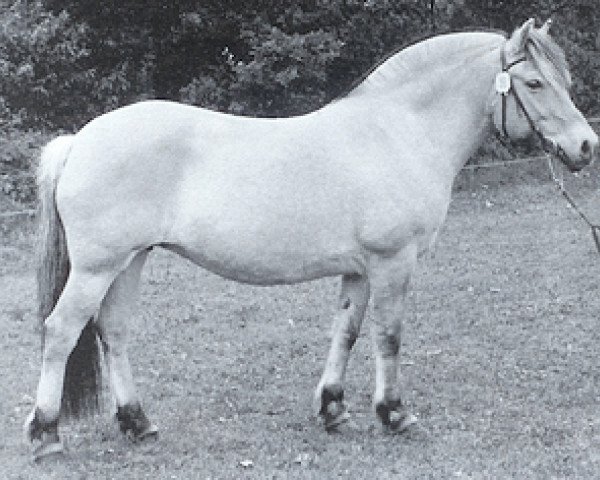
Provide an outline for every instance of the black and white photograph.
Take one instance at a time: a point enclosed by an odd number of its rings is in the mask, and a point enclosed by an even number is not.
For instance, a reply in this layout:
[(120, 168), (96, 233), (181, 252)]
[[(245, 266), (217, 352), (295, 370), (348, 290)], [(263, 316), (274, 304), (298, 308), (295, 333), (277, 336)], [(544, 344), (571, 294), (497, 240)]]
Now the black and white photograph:
[(596, 0), (303, 0), (289, 2), (213, 0), (0, 0), (0, 471), (6, 480), (435, 479), (597, 479), (600, 471), (600, 5)]

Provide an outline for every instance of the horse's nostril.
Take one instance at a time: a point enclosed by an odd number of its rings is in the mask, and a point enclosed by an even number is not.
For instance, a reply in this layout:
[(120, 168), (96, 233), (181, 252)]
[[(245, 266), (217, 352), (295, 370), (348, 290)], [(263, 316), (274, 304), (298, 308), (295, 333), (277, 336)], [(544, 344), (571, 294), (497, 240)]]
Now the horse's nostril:
[(586, 139), (582, 142), (581, 147), (581, 159), (587, 161), (591, 161), (595, 154), (598, 146), (597, 143)]
[(588, 140), (584, 140), (581, 147), (581, 152), (585, 155), (590, 153), (591, 152), (591, 148), (590, 143)]

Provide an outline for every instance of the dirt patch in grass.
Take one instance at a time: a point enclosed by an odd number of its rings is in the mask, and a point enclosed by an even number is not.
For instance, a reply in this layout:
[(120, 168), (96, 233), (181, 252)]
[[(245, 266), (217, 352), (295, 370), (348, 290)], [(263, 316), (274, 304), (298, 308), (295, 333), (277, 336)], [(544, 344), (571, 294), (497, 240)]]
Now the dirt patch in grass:
[[(310, 401), (328, 349), (328, 333), (339, 281), (331, 279), (289, 287), (255, 288), (221, 280), (166, 252), (154, 252), (146, 268), (138, 317), (130, 320), (133, 333), (131, 355), (136, 379), (146, 410), (161, 429), (159, 441), (133, 446), (118, 434), (109, 401), (102, 416), (62, 427), (70, 451), (64, 458), (39, 466), (29, 463), (28, 449), (21, 441), (21, 425), (31, 404), (39, 372), (39, 348), (34, 316), (31, 231), (14, 229), (0, 247), (0, 328), (1, 420), (0, 461), (5, 479), (121, 478), (125, 479), (262, 478), (595, 478), (600, 470), (600, 351), (598, 279), (600, 260), (588, 231), (547, 181), (499, 187), (465, 188), (456, 195), (436, 248), (420, 265), (409, 301), (402, 345), (403, 380), (406, 402), (421, 420), (409, 434), (389, 437), (380, 432), (371, 409), (374, 364), (367, 334), (370, 317), (352, 355), (348, 370), (347, 393), (353, 420), (336, 434), (326, 434), (314, 420)], [(581, 189), (581, 205), (590, 210), (599, 203), (593, 189)]]

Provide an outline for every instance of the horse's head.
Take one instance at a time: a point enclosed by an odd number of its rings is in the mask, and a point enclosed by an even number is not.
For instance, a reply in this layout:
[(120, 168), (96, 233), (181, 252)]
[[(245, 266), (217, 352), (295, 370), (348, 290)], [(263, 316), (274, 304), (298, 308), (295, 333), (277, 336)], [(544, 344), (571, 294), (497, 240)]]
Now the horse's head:
[(494, 102), (493, 116), (496, 127), (506, 136), (513, 139), (525, 137), (535, 132), (542, 140), (546, 147), (551, 147), (565, 165), (572, 171), (577, 171), (591, 163), (598, 149), (598, 137), (573, 103), (569, 93), (571, 79), (563, 51), (549, 36), (548, 31), (550, 24), (549, 20), (540, 29), (534, 28), (534, 20), (530, 19), (514, 32), (506, 42), (502, 50), (502, 72), (496, 77), (496, 88), (498, 101)]

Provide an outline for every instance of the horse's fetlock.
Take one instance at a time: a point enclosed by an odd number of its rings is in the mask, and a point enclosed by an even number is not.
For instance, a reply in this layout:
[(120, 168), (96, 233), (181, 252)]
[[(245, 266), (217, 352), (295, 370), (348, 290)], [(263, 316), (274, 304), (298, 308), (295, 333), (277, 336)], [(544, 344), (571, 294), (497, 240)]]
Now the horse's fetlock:
[(45, 418), (40, 409), (36, 407), (25, 425), (29, 441), (40, 440), (40, 441), (45, 437), (55, 437), (58, 441), (58, 418), (50, 419)]
[(375, 411), (382, 424), (385, 426), (389, 426), (398, 421), (398, 417), (400, 416), (403, 409), (402, 401), (399, 399), (394, 400), (386, 400), (376, 403), (375, 407)]
[(343, 387), (338, 384), (333, 384), (323, 387), (321, 394), (321, 406), (319, 414), (323, 416), (328, 414), (330, 404), (334, 402), (339, 403), (343, 402), (344, 394)]
[(149, 420), (142, 409), (139, 403), (127, 405), (117, 407), (116, 418), (119, 424), (119, 427), (122, 433), (127, 435), (131, 435), (134, 439), (141, 436), (145, 432), (146, 432), (151, 425)]

